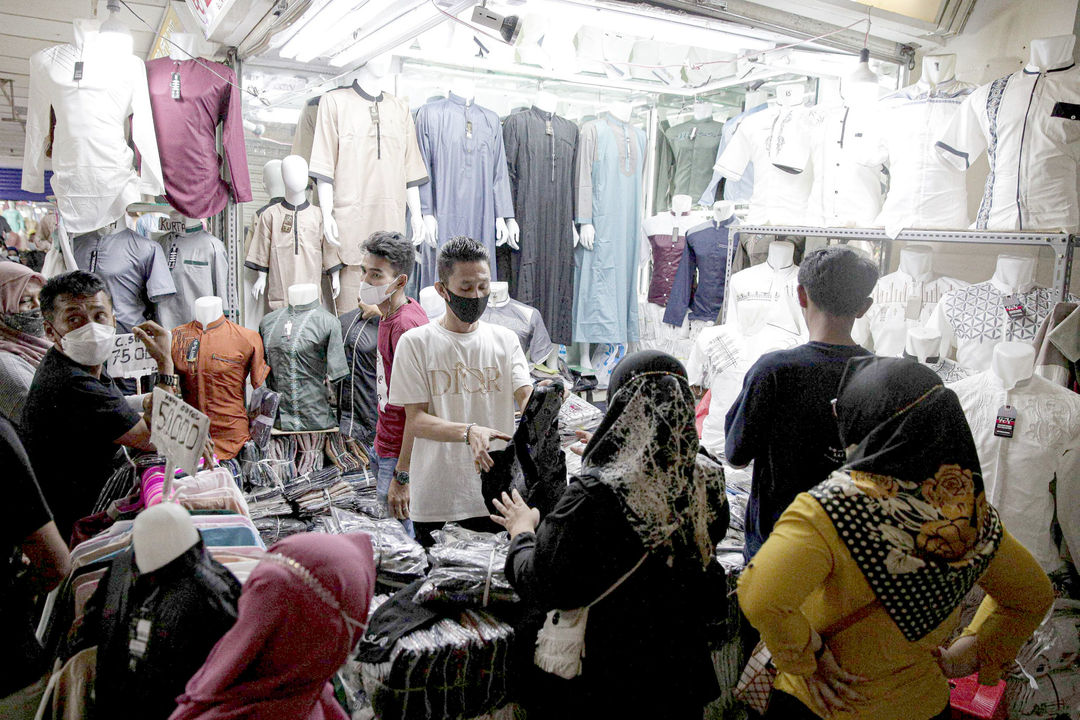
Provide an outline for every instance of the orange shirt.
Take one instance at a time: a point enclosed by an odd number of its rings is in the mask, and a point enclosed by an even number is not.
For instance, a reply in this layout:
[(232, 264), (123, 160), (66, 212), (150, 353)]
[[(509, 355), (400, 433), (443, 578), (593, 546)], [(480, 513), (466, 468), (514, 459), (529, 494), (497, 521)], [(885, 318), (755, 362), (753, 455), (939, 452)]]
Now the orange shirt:
[(250, 437), (245, 400), (245, 379), (249, 376), (253, 387), (260, 387), (270, 370), (265, 361), (264, 348), (260, 334), (222, 318), (204, 328), (196, 320), (177, 327), (172, 332), (172, 355), (176, 372), (180, 376), (183, 399), (211, 418), (210, 433), (219, 459), (232, 459)]

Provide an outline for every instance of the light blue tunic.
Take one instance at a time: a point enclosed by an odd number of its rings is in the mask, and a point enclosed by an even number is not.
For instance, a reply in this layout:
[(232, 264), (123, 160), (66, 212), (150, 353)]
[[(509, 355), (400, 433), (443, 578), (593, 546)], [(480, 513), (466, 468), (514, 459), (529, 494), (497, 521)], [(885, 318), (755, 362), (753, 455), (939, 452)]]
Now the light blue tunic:
[(646, 137), (645, 132), (606, 114), (582, 127), (578, 149), (578, 167), (577, 223), (592, 223), (596, 232), (593, 250), (578, 246), (575, 251), (575, 284), (573, 342), (610, 343), (625, 343), (638, 340), (637, 270), (639, 258), (643, 209), (642, 182)]

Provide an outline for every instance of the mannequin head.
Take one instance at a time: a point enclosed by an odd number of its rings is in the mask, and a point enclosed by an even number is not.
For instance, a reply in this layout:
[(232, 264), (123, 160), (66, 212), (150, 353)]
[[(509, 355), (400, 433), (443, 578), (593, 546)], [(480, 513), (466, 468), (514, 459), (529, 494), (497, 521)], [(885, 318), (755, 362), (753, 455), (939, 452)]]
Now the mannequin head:
[(429, 321), (435, 321), (442, 317), (446, 311), (446, 303), (433, 286), (422, 288), (419, 294), (420, 303), (428, 317)]
[(500, 307), (507, 304), (510, 300), (509, 289), (509, 283), (500, 281), (493, 281), (490, 285), (490, 305), (496, 307)]
[(933, 86), (949, 81), (955, 78), (957, 55), (949, 54), (931, 55), (923, 57), (921, 80)]
[(295, 307), (303, 306), (317, 301), (319, 296), (319, 289), (317, 285), (313, 284), (297, 284), (288, 287), (288, 301), (290, 306)]
[(187, 60), (200, 55), (200, 51), (201, 39), (199, 35), (192, 33), (175, 33), (169, 36), (171, 43), (168, 44), (168, 54), (171, 59), (178, 60)]
[(1003, 384), (1006, 389), (1011, 389), (1032, 376), (1034, 370), (1035, 348), (1031, 344), (1019, 342), (1002, 342), (995, 347), (991, 361), (991, 371)]
[(392, 69), (393, 57), (391, 53), (384, 53), (369, 60), (356, 71), (354, 78), (356, 83), (363, 89), (374, 95), (378, 95), (383, 89), (384, 84)]
[(136, 518), (133, 525), (133, 544), (136, 566), (141, 574), (153, 572), (165, 566), (199, 543), (200, 537), (187, 510), (174, 502), (164, 502), (144, 510)]
[(221, 298), (214, 296), (205, 296), (196, 299), (194, 306), (195, 319), (204, 329), (209, 325), (219, 319), (223, 316), (223, 302)]
[(1052, 37), (1033, 39), (1030, 44), (1030, 54), (1028, 69), (1035, 71), (1045, 71), (1064, 67), (1072, 63), (1075, 40), (1075, 35), (1061, 35)]
[(282, 175), (282, 161), (276, 159), (267, 162), (263, 168), (263, 181), (264, 187), (269, 197), (274, 198), (283, 198), (286, 192), (284, 181)]
[(794, 244), (788, 241), (773, 241), (769, 246), (767, 262), (769, 266), (775, 270), (778, 270), (792, 266), (794, 261)]
[(293, 205), (300, 205), (306, 198), (306, 191), (308, 184), (308, 165), (305, 159), (298, 155), (290, 155), (282, 160), (281, 168), (286, 200)]
[(1002, 254), (998, 256), (993, 279), (994, 283), (1007, 292), (1023, 292), (1030, 288), (1034, 280), (1035, 262), (1033, 258), (1023, 256)]
[(722, 200), (720, 201), (716, 201), (712, 207), (714, 219), (718, 222), (723, 222), (734, 216), (735, 206), (735, 202)]
[(909, 245), (900, 251), (899, 269), (916, 280), (921, 280), (931, 273), (933, 269), (933, 255), (932, 250), (929, 246), (921, 245)]
[(926, 363), (928, 358), (940, 356), (942, 335), (939, 331), (923, 327), (914, 327), (908, 329), (905, 348), (906, 353), (918, 359), (919, 363)]
[(476, 88), (475, 83), (469, 79), (455, 79), (450, 89), (452, 93), (466, 100), (466, 104), (470, 105), (475, 101)]
[(689, 213), (691, 209), (693, 201), (691, 197), (687, 195), (673, 195), (671, 202), (671, 211), (676, 214), (682, 214)]
[(805, 95), (805, 89), (802, 83), (785, 83), (777, 86), (776, 91), (776, 100), (778, 104), (784, 107), (793, 107), (799, 105), (803, 102)]

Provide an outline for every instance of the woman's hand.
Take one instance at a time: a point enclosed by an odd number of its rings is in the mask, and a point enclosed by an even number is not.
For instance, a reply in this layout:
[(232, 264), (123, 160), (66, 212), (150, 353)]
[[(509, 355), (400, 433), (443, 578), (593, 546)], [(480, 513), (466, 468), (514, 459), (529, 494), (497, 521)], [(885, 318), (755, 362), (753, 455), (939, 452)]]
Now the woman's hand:
[(586, 447), (593, 437), (593, 433), (583, 430), (575, 430), (575, 435), (581, 445), (575, 444), (571, 446), (570, 451), (578, 455), (582, 456)]
[(852, 704), (866, 703), (866, 698), (851, 687), (868, 679), (847, 672), (841, 668), (826, 645), (817, 663), (817, 670), (805, 681), (815, 709), (826, 717), (830, 717), (838, 712), (852, 710)]
[(489, 515), (492, 520), (507, 530), (511, 538), (525, 532), (534, 532), (540, 521), (539, 511), (527, 505), (516, 489), (514, 489), (511, 496), (506, 493), (502, 493), (502, 501), (498, 498), (493, 498), (492, 502), (501, 515)]
[(979, 671), (979, 663), (977, 655), (977, 641), (975, 636), (966, 636), (957, 639), (948, 648), (940, 647), (934, 653), (935, 657), (942, 672), (948, 679), (966, 677)]

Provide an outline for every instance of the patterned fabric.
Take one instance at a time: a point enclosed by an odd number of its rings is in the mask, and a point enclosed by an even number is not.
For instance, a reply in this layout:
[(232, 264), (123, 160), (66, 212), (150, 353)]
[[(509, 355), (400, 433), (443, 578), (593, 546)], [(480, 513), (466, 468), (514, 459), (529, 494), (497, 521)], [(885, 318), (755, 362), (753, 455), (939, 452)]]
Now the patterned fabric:
[(714, 552), (708, 529), (725, 502), (722, 466), (698, 453), (693, 396), (686, 378), (669, 372), (652, 371), (642, 373), (626, 381), (611, 398), (607, 414), (586, 450), (581, 475), (592, 477), (611, 488), (622, 503), (629, 523), (647, 551), (663, 548), (670, 556), (696, 550), (704, 567)]
[(988, 504), (976, 448), (957, 397), (928, 369), (907, 359), (869, 357), (850, 360), (835, 403), (842, 439), (849, 447), (849, 463), (809, 492), (823, 507), (881, 604), (909, 641), (917, 641), (938, 627), (960, 603), (988, 567), (1002, 538), (1003, 528), (998, 512)]
[(989, 137), (987, 152), (990, 165), (990, 170), (985, 183), (984, 195), (977, 215), (976, 224), (976, 229), (987, 229), (995, 186), (998, 143), (998, 118), (1000, 106), (1010, 75), (993, 81), (990, 86), (986, 103)]

